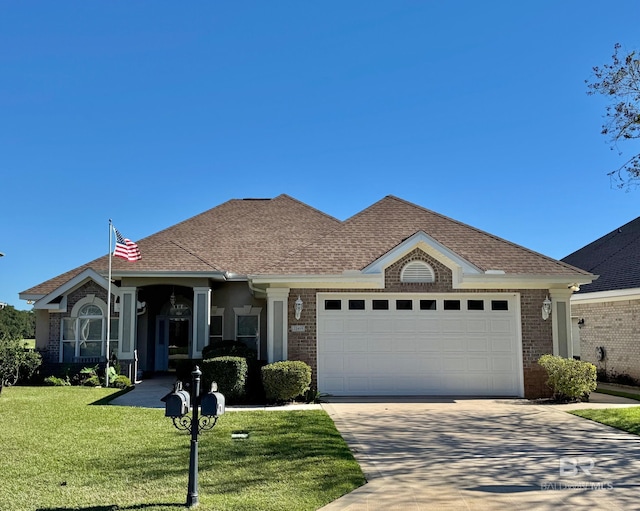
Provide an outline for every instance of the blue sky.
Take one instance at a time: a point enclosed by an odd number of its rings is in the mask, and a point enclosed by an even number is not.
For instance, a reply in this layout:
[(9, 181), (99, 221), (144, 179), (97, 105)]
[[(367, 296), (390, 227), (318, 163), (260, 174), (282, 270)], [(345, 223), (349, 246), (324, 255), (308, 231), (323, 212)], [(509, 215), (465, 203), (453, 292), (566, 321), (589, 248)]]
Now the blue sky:
[(639, 191), (622, 191), (612, 186), (606, 174), (640, 149), (637, 145), (621, 146), (623, 156), (611, 150), (601, 132), (605, 101), (585, 94), (592, 67), (609, 61), (616, 41), (628, 49), (639, 48), (640, 3), (633, 1), (373, 1), (184, 2), (30, 1), (4, 0), (0, 5), (0, 248), (0, 300), (27, 310), (17, 293), (107, 253), (109, 217), (123, 234), (135, 241), (233, 198), (272, 197), (285, 193), (343, 220), (390, 193), (558, 259), (638, 216)]

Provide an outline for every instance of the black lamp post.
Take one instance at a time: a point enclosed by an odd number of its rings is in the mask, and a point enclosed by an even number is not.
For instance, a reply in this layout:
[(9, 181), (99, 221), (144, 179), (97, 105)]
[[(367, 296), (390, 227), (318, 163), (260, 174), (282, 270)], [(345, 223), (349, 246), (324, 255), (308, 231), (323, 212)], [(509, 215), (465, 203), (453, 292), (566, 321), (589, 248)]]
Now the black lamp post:
[[(212, 383), (210, 392), (203, 396), (200, 395), (201, 371), (197, 365), (192, 373), (192, 380), (191, 395), (186, 391), (182, 389), (182, 383), (178, 380), (174, 386), (173, 392), (163, 398), (165, 402), (165, 416), (171, 417), (174, 425), (178, 430), (187, 431), (191, 434), (189, 473), (187, 499), (186, 505), (191, 508), (199, 503), (198, 492), (198, 436), (203, 431), (212, 429), (215, 425), (219, 416), (225, 413), (225, 397), (217, 391), (217, 383)], [(191, 416), (187, 415), (191, 407)]]

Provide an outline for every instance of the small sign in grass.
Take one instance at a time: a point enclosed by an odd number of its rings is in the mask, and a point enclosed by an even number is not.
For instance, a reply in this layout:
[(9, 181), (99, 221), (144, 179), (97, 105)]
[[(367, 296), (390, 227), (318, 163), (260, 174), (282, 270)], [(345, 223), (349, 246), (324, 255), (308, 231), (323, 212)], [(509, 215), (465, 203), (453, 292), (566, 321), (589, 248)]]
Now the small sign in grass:
[[(111, 389), (72, 387), (6, 387), (0, 398), (0, 470), (0, 510), (35, 511), (41, 509), (137, 509), (174, 511), (183, 507), (188, 474), (189, 446), (182, 433), (166, 427), (164, 410), (114, 406), (88, 406), (116, 392)], [(362, 472), (330, 418), (321, 410), (306, 411), (251, 411), (226, 414), (219, 419), (216, 428), (201, 438), (199, 456), (200, 510), (315, 510), (365, 483)], [(246, 441), (239, 441), (231, 436), (240, 432), (251, 432)]]

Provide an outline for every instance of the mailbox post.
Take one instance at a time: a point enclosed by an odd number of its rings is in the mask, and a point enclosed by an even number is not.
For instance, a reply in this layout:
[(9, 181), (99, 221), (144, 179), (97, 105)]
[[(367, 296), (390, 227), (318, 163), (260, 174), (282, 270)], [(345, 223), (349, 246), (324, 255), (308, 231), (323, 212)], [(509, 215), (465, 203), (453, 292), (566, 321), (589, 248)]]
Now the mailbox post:
[[(187, 500), (186, 505), (191, 508), (199, 503), (198, 490), (198, 436), (202, 431), (212, 429), (215, 425), (219, 416), (225, 413), (225, 397), (217, 391), (217, 384), (212, 382), (211, 391), (204, 396), (200, 396), (201, 371), (197, 365), (192, 373), (192, 380), (191, 395), (183, 389), (180, 380), (175, 383), (173, 392), (163, 398), (165, 402), (165, 416), (172, 418), (174, 426), (180, 431), (188, 431), (191, 435), (189, 470)], [(187, 415), (191, 408), (191, 416)]]

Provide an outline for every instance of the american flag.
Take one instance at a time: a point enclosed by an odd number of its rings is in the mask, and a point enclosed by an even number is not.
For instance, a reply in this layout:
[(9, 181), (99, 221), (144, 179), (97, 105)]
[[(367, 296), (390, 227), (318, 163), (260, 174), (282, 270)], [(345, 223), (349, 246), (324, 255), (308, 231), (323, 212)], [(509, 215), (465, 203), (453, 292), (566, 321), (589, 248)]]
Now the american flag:
[(121, 258), (131, 262), (141, 260), (141, 254), (137, 244), (133, 242), (129, 239), (123, 237), (121, 233), (114, 227), (114, 231), (116, 236), (116, 243), (114, 252), (113, 256)]

